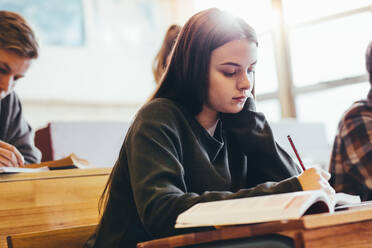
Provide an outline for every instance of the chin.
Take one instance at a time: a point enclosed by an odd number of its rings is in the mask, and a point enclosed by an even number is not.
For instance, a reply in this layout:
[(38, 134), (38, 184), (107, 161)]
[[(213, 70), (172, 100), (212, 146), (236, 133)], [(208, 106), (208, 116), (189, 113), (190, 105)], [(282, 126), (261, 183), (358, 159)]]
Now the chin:
[(243, 109), (244, 108), (240, 108), (234, 113), (238, 113), (242, 111)]
[(229, 109), (223, 113), (228, 113), (235, 114), (239, 113), (241, 110), (242, 112), (243, 106), (241, 107), (237, 107), (239, 106)]
[(0, 100), (4, 99), (9, 93), (7, 92), (0, 92)]

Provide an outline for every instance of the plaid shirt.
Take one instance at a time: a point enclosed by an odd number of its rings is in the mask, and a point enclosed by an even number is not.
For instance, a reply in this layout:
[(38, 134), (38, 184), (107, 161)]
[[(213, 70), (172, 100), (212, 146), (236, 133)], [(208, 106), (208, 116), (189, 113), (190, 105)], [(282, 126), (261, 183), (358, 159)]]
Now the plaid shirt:
[(347, 193), (360, 195), (362, 200), (372, 200), (372, 88), (368, 95), (368, 99), (355, 102), (351, 107), (344, 115), (339, 124), (338, 128), (338, 132), (335, 138), (330, 163), (330, 172), (332, 176), (330, 183), (338, 193), (341, 191)]

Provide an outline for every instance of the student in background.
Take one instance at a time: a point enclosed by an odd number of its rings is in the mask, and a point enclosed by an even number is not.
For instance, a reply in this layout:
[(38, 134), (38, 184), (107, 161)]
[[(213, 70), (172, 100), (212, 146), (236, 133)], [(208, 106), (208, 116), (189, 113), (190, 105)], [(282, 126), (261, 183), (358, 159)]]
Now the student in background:
[(38, 57), (38, 45), (32, 30), (23, 17), (15, 13), (7, 11), (0, 11), (0, 166), (5, 166), (22, 167), (26, 163), (36, 163), (40, 162), (41, 156), (40, 152), (34, 145), (34, 137), (31, 128), (24, 118), (20, 101), (13, 89), (19, 80), (24, 77), (33, 60)]
[(170, 62), (159, 87), (151, 99), (138, 113), (128, 132), (105, 190), (105, 209), (96, 233), (87, 243), (87, 247), (134, 247), (139, 242), (194, 230), (175, 230), (174, 226), (177, 216), (182, 212), (200, 202), (205, 202), (314, 189), (324, 189), (334, 198), (334, 190), (328, 185), (329, 174), (325, 171), (310, 169), (302, 172), (286, 152), (275, 142), (270, 128), (263, 114), (255, 111), (255, 105), (251, 92), (254, 82), (254, 72), (257, 60), (257, 39), (255, 31), (242, 19), (233, 17), (217, 9), (209, 9), (192, 16), (182, 29), (176, 42)]
[(161, 47), (154, 59), (152, 66), (152, 69), (154, 77), (156, 83), (159, 84), (161, 77), (165, 71), (166, 67), (169, 63), (170, 58), (170, 54), (174, 45), (178, 35), (181, 29), (181, 26), (174, 24), (168, 28)]
[[(372, 200), (372, 89), (370, 89), (366, 100), (361, 100), (356, 102), (346, 111), (339, 124), (337, 134), (335, 138), (330, 163), (330, 170), (332, 177), (330, 182), (334, 187), (336, 191), (341, 191), (346, 193), (360, 195), (362, 200)], [(369, 76), (370, 83), (372, 86), (372, 41), (367, 48), (366, 57), (366, 65)]]

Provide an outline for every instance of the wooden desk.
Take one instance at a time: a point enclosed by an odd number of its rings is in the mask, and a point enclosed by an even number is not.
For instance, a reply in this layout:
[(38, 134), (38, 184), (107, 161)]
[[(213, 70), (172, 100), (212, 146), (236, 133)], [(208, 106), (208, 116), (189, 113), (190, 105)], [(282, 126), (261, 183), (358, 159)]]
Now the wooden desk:
[(24, 173), (4, 174), (0, 174), (0, 183), (4, 182), (21, 181), (33, 180), (46, 179), (60, 178), (73, 177), (87, 176), (96, 175), (108, 175), (112, 172), (111, 171), (112, 168), (94, 168), (90, 169), (70, 169), (54, 170), (46, 171), (31, 173)]
[(0, 247), (6, 247), (6, 236), (15, 234), (39, 231), (45, 231), (82, 225), (97, 224), (99, 219), (98, 206), (98, 201), (102, 193), (112, 168), (101, 168), (99, 169), (77, 169), (31, 173), (3, 175), (0, 176)]
[(38, 248), (42, 247), (47, 248), (66, 248), (64, 247), (73, 248), (82, 248), (87, 240), (96, 229), (96, 225), (86, 225), (84, 226), (78, 226), (70, 228), (66, 228), (48, 231), (27, 233), (25, 234), (17, 234), (7, 237), (8, 247), (11, 248)]
[(136, 246), (139, 248), (172, 247), (179, 247), (188, 245), (192, 245), (250, 237), (267, 234), (278, 234), (290, 237), (294, 240), (296, 248), (322, 247), (329, 248), (361, 248), (372, 247), (372, 209), (363, 209), (359, 210), (352, 210), (340, 212), (333, 214), (323, 214), (309, 215), (297, 220), (273, 222), (258, 224), (226, 227), (212, 231), (186, 234), (140, 243)]

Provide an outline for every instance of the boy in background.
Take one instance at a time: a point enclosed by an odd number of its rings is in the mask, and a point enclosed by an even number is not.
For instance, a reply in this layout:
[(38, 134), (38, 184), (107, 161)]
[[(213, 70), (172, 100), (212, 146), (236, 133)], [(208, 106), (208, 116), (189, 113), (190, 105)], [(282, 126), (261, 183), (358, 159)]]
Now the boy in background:
[(24, 118), (20, 101), (14, 90), (15, 85), (20, 79), (24, 77), (33, 60), (38, 57), (38, 45), (33, 31), (23, 17), (16, 13), (7, 11), (0, 11), (0, 166), (23, 167), (25, 163), (39, 163), (41, 158), (41, 153), (34, 145), (34, 136), (31, 128)]

